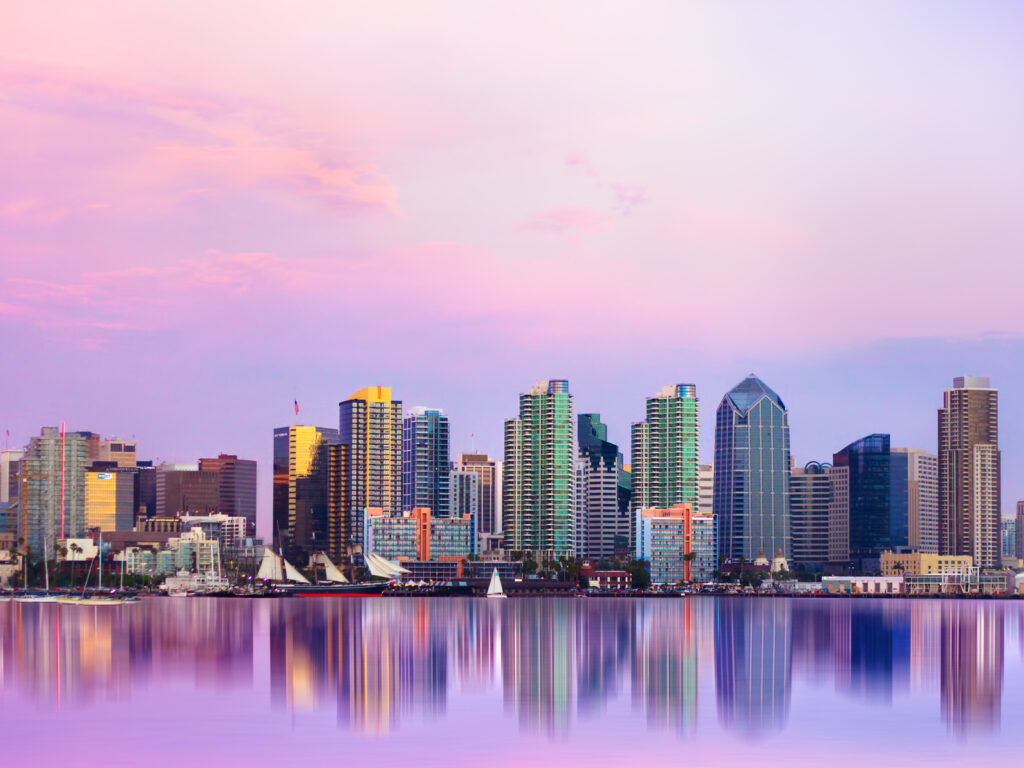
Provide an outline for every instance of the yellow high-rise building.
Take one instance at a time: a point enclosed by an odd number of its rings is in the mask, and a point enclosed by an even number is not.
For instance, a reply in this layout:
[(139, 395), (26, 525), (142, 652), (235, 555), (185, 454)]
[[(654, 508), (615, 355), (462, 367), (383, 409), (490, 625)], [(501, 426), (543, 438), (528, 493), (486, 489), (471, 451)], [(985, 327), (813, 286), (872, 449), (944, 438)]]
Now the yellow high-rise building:
[(134, 477), (132, 473), (106, 470), (85, 472), (85, 530), (99, 529), (101, 531), (130, 531), (134, 524)]
[(339, 432), (341, 444), (348, 447), (349, 469), (347, 535), (349, 545), (361, 549), (363, 536), (363, 514), (366, 507), (382, 508), (391, 515), (402, 512), (402, 401), (393, 399), (390, 387), (374, 386), (357, 391), (349, 398), (339, 403)]

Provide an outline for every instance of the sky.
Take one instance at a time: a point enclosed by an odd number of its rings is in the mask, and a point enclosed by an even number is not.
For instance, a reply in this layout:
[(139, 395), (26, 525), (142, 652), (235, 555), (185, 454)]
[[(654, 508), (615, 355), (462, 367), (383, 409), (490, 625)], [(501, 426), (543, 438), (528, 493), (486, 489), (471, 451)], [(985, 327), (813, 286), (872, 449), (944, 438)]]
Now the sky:
[(603, 413), (612, 439), (627, 447), (629, 424), (643, 417), (644, 399), (668, 383), (695, 382), (702, 401), (702, 455), (713, 458), (713, 411), (724, 392), (754, 371), (788, 404), (796, 461), (822, 460), (863, 434), (890, 432), (894, 444), (936, 448), (936, 411), (954, 375), (989, 375), (1000, 393), (1005, 515), (1023, 495), (1024, 241), (1024, 8), (1014, 2), (519, 2), (310, 2), (0, 3), (0, 424), (14, 447), (50, 423), (138, 440), (140, 457), (181, 461), (226, 451), (261, 461), (260, 518), (269, 521), (271, 429), (295, 422), (337, 426), (337, 403), (365, 385), (390, 385), (404, 404), (444, 407), (452, 419), (453, 449), (501, 452), (502, 420), (516, 415), (518, 394), (542, 379), (569, 378), (578, 411)]

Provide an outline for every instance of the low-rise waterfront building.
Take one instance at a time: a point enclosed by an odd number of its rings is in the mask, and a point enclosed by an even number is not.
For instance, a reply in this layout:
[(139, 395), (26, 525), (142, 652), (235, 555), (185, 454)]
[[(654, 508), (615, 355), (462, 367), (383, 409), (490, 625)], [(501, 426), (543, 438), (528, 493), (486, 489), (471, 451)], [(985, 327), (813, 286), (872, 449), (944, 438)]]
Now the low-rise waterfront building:
[(967, 573), (972, 569), (973, 564), (971, 556), (942, 555), (930, 553), (916, 552), (898, 552), (886, 551), (881, 554), (881, 575), (886, 576), (914, 576), (947, 573)]
[(647, 563), (652, 584), (674, 584), (691, 581), (693, 577), (693, 561), (695, 557), (693, 549), (693, 506), (682, 502), (667, 509), (650, 508), (636, 510), (636, 558)]

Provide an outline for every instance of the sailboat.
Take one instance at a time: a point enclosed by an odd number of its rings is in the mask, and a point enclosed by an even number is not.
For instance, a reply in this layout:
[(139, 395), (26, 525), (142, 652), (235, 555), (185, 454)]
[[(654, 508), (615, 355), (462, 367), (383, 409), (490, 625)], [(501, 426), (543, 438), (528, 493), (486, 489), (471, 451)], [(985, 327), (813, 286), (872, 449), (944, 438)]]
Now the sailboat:
[(486, 596), (488, 598), (499, 598), (503, 599), (507, 597), (503, 590), (502, 584), (498, 572), (497, 568), (494, 568)]
[(49, 582), (48, 559), (48, 554), (46, 546), (48, 536), (44, 535), (43, 540), (43, 550), (44, 558), (43, 562), (45, 579), (45, 595), (24, 593), (14, 598), (16, 602), (27, 603), (56, 602), (58, 597), (50, 593)]
[(292, 584), (274, 585), (280, 590), (286, 593), (304, 597), (325, 596), (380, 596), (390, 586), (388, 582), (410, 572), (400, 565), (374, 554), (365, 555), (364, 560), (371, 575), (388, 581), (350, 583), (342, 573), (322, 551), (311, 556), (311, 563), (314, 567), (323, 566), (327, 583), (308, 584)]

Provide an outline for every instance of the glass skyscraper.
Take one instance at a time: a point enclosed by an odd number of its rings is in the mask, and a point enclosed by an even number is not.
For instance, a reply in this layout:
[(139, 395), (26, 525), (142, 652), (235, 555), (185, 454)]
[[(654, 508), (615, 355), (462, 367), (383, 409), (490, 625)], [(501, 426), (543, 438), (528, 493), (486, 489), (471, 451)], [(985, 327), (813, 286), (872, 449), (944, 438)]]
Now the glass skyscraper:
[(450, 513), (450, 439), (448, 418), (441, 409), (417, 407), (412, 409), (403, 421), (402, 442), (402, 505), (405, 512), (420, 507), (430, 508), (434, 517), (447, 517)]
[(633, 489), (632, 505), (634, 509), (667, 508), (679, 503), (686, 503), (698, 508), (699, 428), (699, 403), (694, 384), (680, 384), (665, 387), (654, 396), (646, 400), (646, 420), (632, 424), (631, 464)]
[(309, 426), (293, 426), (274, 429), (273, 496), (273, 540), (277, 549), (297, 565), (304, 566), (306, 556), (322, 550), (336, 562), (345, 556), (347, 544), (346, 514), (348, 510), (348, 447), (340, 444), (338, 430)]
[(851, 443), (833, 456), (833, 466), (848, 469), (848, 503), (849, 558), (858, 570), (869, 572), (877, 569), (875, 562), (884, 551), (908, 545), (908, 468), (906, 454), (891, 455), (889, 434), (872, 434)]
[(718, 531), (719, 554), (726, 557), (752, 560), (762, 553), (769, 557), (781, 550), (787, 559), (791, 559), (790, 520), (790, 441), (787, 409), (780, 397), (752, 373), (723, 397), (716, 414), (715, 468), (713, 505)]
[(531, 391), (520, 395), (519, 417), (505, 421), (504, 440), (505, 459), (503, 467), (503, 523), (506, 550), (542, 552), (554, 555), (575, 555), (576, 425), (573, 416), (573, 400), (566, 380), (552, 380), (537, 384)]
[(578, 557), (599, 559), (628, 551), (631, 525), (628, 489), (621, 486), (622, 458), (617, 445), (607, 440), (607, 427), (600, 419), (600, 414), (579, 414), (577, 421), (577, 435), (580, 458), (577, 467), (577, 518), (576, 525)]

